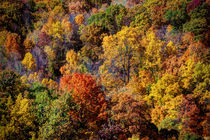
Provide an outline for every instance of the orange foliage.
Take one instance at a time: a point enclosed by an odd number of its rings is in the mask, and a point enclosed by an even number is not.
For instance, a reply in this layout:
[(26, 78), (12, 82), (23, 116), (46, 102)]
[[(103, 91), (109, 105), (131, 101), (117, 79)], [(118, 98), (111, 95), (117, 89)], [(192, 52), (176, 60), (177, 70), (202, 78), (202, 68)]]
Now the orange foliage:
[(80, 111), (82, 114), (82, 118), (81, 116), (77, 116), (78, 118), (83, 119), (83, 118), (88, 120), (90, 122), (95, 122), (106, 119), (106, 115), (105, 111), (107, 106), (107, 103), (105, 99), (105, 96), (101, 89), (101, 86), (98, 86), (94, 78), (90, 75), (83, 74), (79, 73), (75, 73), (71, 76), (69, 75), (65, 75), (61, 78), (60, 85), (60, 90), (65, 90), (74, 92), (72, 96), (76, 103), (78, 103), (80, 106)]
[(21, 57), (22, 54), (21, 53), (22, 49), (21, 51), (20, 40), (21, 42), (20, 37), (18, 34), (14, 33), (10, 34), (8, 34), (6, 41), (5, 46), (7, 53), (11, 54), (9, 53), (14, 53), (18, 55), (18, 57)]

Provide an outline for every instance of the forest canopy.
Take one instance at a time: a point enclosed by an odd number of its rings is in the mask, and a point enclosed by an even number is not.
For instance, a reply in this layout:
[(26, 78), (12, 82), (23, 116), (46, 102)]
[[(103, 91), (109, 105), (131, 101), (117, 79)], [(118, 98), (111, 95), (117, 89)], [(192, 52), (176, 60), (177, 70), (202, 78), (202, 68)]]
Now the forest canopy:
[(209, 115), (210, 84), (209, 45), (209, 14), (210, 4), (209, 0), (0, 0), (0, 140), (15, 139), (25, 139), (88, 140), (131, 140), (135, 139), (150, 140), (202, 140), (210, 138)]

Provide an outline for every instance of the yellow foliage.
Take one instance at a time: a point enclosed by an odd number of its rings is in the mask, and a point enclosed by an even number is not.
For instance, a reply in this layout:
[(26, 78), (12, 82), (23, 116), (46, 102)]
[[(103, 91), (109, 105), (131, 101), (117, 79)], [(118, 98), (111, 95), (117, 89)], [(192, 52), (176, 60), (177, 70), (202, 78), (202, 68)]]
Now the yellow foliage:
[(39, 82), (40, 80), (40, 76), (38, 72), (33, 72), (35, 73), (31, 73), (28, 77), (28, 80), (35, 82)]
[(58, 83), (55, 81), (51, 79), (44, 78), (42, 81), (42, 84), (51, 89), (57, 89), (58, 87)]
[(173, 26), (169, 24), (169, 26), (168, 24), (166, 31), (167, 29), (167, 33), (169, 33), (173, 30)]
[(63, 36), (64, 31), (62, 27), (60, 22), (58, 21), (54, 23), (53, 22), (50, 29), (49, 27), (48, 34), (53, 36), (53, 38), (56, 38), (54, 39), (59, 38), (57, 39), (63, 40), (62, 34)]
[[(109, 73), (112, 69), (113, 68), (118, 70), (114, 70), (115, 72), (116, 73), (112, 73), (112, 78), (121, 78), (121, 81), (124, 81), (124, 83), (128, 83), (129, 76), (128, 74), (132, 73), (130, 68), (135, 65), (138, 65), (138, 61), (134, 61), (132, 60), (137, 60), (137, 55), (138, 57), (141, 52), (142, 54), (142, 48), (140, 45), (140, 40), (142, 33), (137, 29), (139, 28), (127, 27), (127, 26), (122, 28), (122, 30), (115, 34), (114, 35), (106, 36), (103, 39), (102, 45), (104, 53), (104, 54), (100, 57), (105, 59), (104, 63), (101, 67), (101, 74), (105, 73)], [(122, 78), (123, 76), (120, 77), (120, 75), (119, 71), (123, 71), (124, 79)], [(112, 81), (115, 82), (119, 82), (119, 80), (115, 80), (117, 81)]]
[(178, 95), (182, 93), (182, 88), (181, 90), (180, 84), (178, 80), (178, 77), (173, 75), (168, 74), (164, 74), (162, 78), (155, 84), (151, 87), (151, 92), (145, 99), (147, 100), (148, 104), (156, 104), (160, 106), (165, 105), (165, 103), (171, 100)]
[[(21, 139), (25, 139), (27, 136), (25, 135), (29, 135), (35, 132), (32, 131), (36, 128), (35, 127), (34, 123), (35, 117), (32, 115), (31, 115), (29, 103), (29, 100), (25, 98), (22, 97), (22, 94), (19, 94), (16, 99), (15, 104), (11, 105), (10, 109), (9, 107), (10, 115), (10, 119), (9, 123), (1, 128), (0, 129), (4, 128), (4, 133), (3, 135), (7, 137), (9, 136), (12, 139), (14, 139), (14, 137), (11, 137), (15, 135), (17, 137)], [(29, 133), (28, 131), (29, 129)]]
[(56, 58), (56, 54), (54, 50), (49, 46), (45, 46), (44, 48), (44, 52), (49, 56), (47, 57), (51, 60), (54, 60)]
[(190, 89), (191, 87), (191, 82), (193, 78), (192, 76), (194, 67), (195, 66), (195, 62), (193, 58), (192, 59), (188, 59), (185, 63), (185, 65), (182, 65), (180, 69), (180, 73), (181, 75), (180, 74), (182, 81), (181, 79), (182, 83), (182, 86), (187, 89)]
[(21, 63), (22, 63), (22, 64), (26, 69), (30, 71), (36, 68), (37, 65), (35, 59), (29, 51), (28, 53), (26, 53), (24, 58)]
[(179, 119), (180, 108), (181, 110), (180, 106), (183, 102), (184, 97), (182, 96), (184, 95), (179, 95), (174, 98), (173, 98), (165, 103), (165, 105), (158, 106), (160, 105), (155, 106), (155, 108), (153, 108), (151, 114), (151, 118), (153, 123), (158, 126), (160, 123), (162, 121), (167, 118), (173, 120), (177, 119), (178, 117)]
[(80, 14), (76, 16), (75, 19), (76, 24), (81, 25), (83, 22), (84, 24), (85, 18), (83, 14)]
[(74, 50), (71, 50), (67, 52), (66, 57), (67, 64), (66, 64), (60, 68), (61, 74), (72, 74), (70, 73), (79, 71), (79, 58), (77, 54)]
[(177, 48), (171, 40), (167, 45), (166, 49), (165, 47), (165, 52), (167, 55), (168, 56), (172, 55), (177, 54)]
[(155, 68), (161, 64), (163, 57), (163, 55), (161, 51), (162, 51), (162, 48), (164, 44), (164, 42), (158, 39), (153, 31), (148, 31), (146, 35), (143, 39), (141, 43), (142, 45), (145, 49), (145, 65), (146, 65), (152, 68)]

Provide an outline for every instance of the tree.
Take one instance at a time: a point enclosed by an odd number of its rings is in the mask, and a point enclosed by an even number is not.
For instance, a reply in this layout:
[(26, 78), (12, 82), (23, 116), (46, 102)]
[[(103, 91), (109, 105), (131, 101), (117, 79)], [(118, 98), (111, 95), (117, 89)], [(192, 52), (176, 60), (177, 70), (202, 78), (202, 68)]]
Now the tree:
[(16, 0), (14, 1), (1, 1), (0, 6), (0, 11), (1, 15), (0, 20), (0, 25), (1, 29), (5, 29), (10, 31), (18, 33), (16, 32), (18, 32), (20, 28), (15, 28), (15, 26), (23, 25), (23, 20), (21, 20), (23, 16), (23, 11), (24, 5), (20, 0)]
[(85, 56), (89, 58), (94, 62), (98, 61), (99, 59), (99, 57), (102, 53), (102, 47), (101, 47), (103, 39), (107, 34), (107, 31), (104, 31), (101, 27), (94, 25), (87, 25), (81, 30), (81, 34), (80, 38), (84, 45), (81, 51), (82, 56)]
[(184, 0), (180, 0), (182, 1), (174, 0), (176, 1), (167, 2), (166, 9), (167, 9), (165, 14), (164, 17), (166, 20), (168, 22), (175, 27), (179, 29), (180, 28), (181, 30), (182, 25), (186, 22), (188, 18), (187, 11), (185, 10), (186, 6), (186, 1)]
[(100, 69), (102, 73), (109, 73), (116, 76), (120, 76), (121, 80), (125, 83), (124, 84), (128, 83), (130, 79), (130, 75), (132, 67), (133, 66), (137, 65), (136, 62), (139, 64), (138, 61), (134, 61), (134, 60), (138, 60), (137, 57), (139, 57), (141, 54), (142, 47), (141, 47), (139, 42), (141, 37), (141, 32), (138, 32), (138, 28), (127, 27), (123, 27), (123, 29), (119, 32), (117, 34), (104, 37), (103, 42), (103, 48), (104, 54), (102, 54), (102, 58), (104, 59), (104, 62)]
[(20, 45), (21, 41), (20, 43), (21, 40), (19, 35), (15, 33), (11, 33), (13, 34), (8, 34), (5, 45), (6, 51), (8, 54), (14, 53), (18, 55), (18, 58), (21, 58), (23, 54), (22, 52), (23, 50)]
[(143, 100), (139, 101), (135, 100), (131, 95), (124, 93), (118, 93), (120, 94), (113, 95), (112, 100), (113, 105), (111, 109), (112, 113), (112, 119), (119, 122), (123, 128), (125, 133), (129, 135), (127, 136), (130, 136), (130, 134), (137, 134), (137, 132), (140, 132), (142, 136), (146, 134), (144, 134), (146, 128), (147, 120), (149, 120), (150, 119), (147, 110), (148, 109), (146, 104)]
[(74, 73), (72, 76), (68, 75), (65, 75), (61, 78), (60, 83), (60, 90), (66, 91), (65, 90), (73, 92), (72, 97), (75, 102), (80, 106), (79, 112), (74, 112), (74, 110), (72, 110), (71, 114), (76, 116), (81, 120), (82, 120), (86, 119), (88, 122), (88, 126), (92, 127), (95, 125), (100, 125), (100, 122), (106, 120), (106, 113), (107, 103), (105, 99), (105, 96), (102, 90), (101, 91), (101, 86), (97, 85), (97, 84), (94, 78), (90, 75), (82, 74), (78, 73)]
[(149, 13), (146, 12), (148, 11), (144, 11), (147, 9), (143, 8), (142, 7), (142, 12), (138, 14), (133, 18), (135, 19), (131, 22), (131, 26), (135, 27), (139, 27), (140, 29), (145, 31), (146, 32), (151, 26), (151, 21)]
[(70, 75), (75, 72), (78, 72), (79, 70), (79, 58), (76, 52), (73, 51), (75, 50), (72, 50), (68, 51), (66, 55), (66, 59), (67, 63), (63, 66), (60, 68), (60, 70), (61, 74), (66, 75)]
[(21, 76), (18, 74), (12, 71), (4, 71), (0, 73), (0, 93), (1, 93), (0, 97), (3, 99), (4, 97), (8, 98), (10, 95), (14, 101), (15, 100), (18, 94), (24, 92), (25, 88), (26, 90), (27, 88), (24, 84), (23, 82), (22, 84)]
[(25, 54), (26, 53), (31, 52), (32, 48), (35, 46), (34, 42), (33, 42), (30, 40), (26, 39), (26, 41), (25, 39), (23, 43), (24, 49)]
[(164, 43), (165, 42), (158, 39), (153, 31), (148, 31), (146, 35), (147, 36), (144, 36), (142, 41), (141, 44), (145, 49), (144, 56), (145, 57), (144, 64), (147, 66), (145, 67), (152, 68), (154, 72), (156, 70), (157, 70), (161, 63), (163, 59), (163, 54), (162, 50)]
[(68, 5), (68, 9), (70, 14), (78, 14), (86, 12), (85, 11), (85, 9), (84, 4), (79, 1), (75, 2), (70, 2)]
[(22, 63), (23, 66), (29, 71), (31, 71), (35, 69), (36, 67), (36, 60), (35, 59), (29, 51), (28, 53), (26, 53), (24, 58), (21, 63)]
[(41, 31), (39, 34), (38, 46), (41, 47), (43, 47), (49, 44), (50, 38), (48, 34), (44, 31)]
[(152, 85), (150, 94), (146, 97), (146, 99), (150, 105), (157, 105), (161, 106), (167, 104), (165, 103), (171, 100), (176, 97), (176, 96), (181, 94), (182, 92), (181, 83), (180, 85), (179, 80), (177, 76), (172, 75), (168, 74), (164, 74), (161, 79), (158, 80), (156, 84)]
[(76, 16), (75, 19), (76, 24), (80, 25), (84, 23), (85, 22), (85, 18), (83, 14), (80, 14)]
[(200, 114), (201, 112), (194, 99), (195, 98), (191, 98), (193, 97), (189, 95), (184, 99), (182, 106), (181, 107), (180, 116), (182, 119), (183, 124), (182, 129), (184, 129), (186, 134), (186, 132), (188, 132), (193, 134), (202, 135), (202, 128), (201, 123), (202, 119), (201, 118), (201, 114)]
[(35, 118), (34, 117), (31, 113), (31, 110), (29, 106), (29, 100), (25, 98), (23, 98), (21, 93), (17, 96), (17, 100), (16, 100), (14, 105), (10, 106), (9, 111), (10, 112), (9, 117), (8, 123), (3, 127), (0, 129), (3, 134), (3, 136), (1, 132), (1, 137), (7, 139), (5, 138), (13, 139), (17, 137), (23, 139), (27, 138), (31, 138), (35, 136), (36, 132), (34, 130), (35, 127), (34, 122)]
[(146, 10), (145, 11), (148, 15), (149, 13), (148, 17), (149, 16), (151, 21), (150, 21), (153, 25), (157, 25), (160, 26), (165, 22), (163, 18), (164, 14), (165, 14), (166, 10), (165, 6), (167, 2), (166, 0), (149, 0), (151, 1), (146, 1), (143, 3), (143, 7), (144, 6)]
[(91, 16), (87, 21), (89, 25), (92, 24), (94, 24), (100, 27), (100, 25), (103, 29), (108, 30), (111, 34), (116, 33), (116, 32), (121, 30), (121, 28), (123, 25), (123, 16), (124, 18), (127, 12), (124, 6), (122, 5), (112, 5), (108, 7), (104, 12), (100, 12), (96, 14)]

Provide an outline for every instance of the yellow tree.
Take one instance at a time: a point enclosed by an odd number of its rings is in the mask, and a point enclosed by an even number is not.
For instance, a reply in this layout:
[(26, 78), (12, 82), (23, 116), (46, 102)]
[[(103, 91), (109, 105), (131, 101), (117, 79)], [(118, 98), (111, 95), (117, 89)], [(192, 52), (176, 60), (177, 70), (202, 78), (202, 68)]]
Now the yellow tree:
[(83, 22), (84, 24), (85, 18), (83, 14), (80, 14), (76, 16), (75, 19), (76, 24), (81, 25)]
[(35, 125), (34, 122), (35, 118), (32, 114), (31, 116), (31, 110), (29, 104), (29, 100), (25, 98), (24, 99), (21, 93), (20, 93), (17, 98), (14, 105), (10, 105), (9, 110), (9, 120), (6, 126), (1, 127), (0, 130), (1, 130), (0, 137), (4, 139), (9, 138), (9, 139), (13, 139), (17, 138), (24, 139), (35, 136), (35, 131), (32, 131), (35, 129)]
[(77, 54), (74, 50), (69, 50), (71, 51), (68, 51), (66, 55), (66, 59), (67, 63), (63, 66), (60, 68), (60, 70), (61, 74), (65, 75), (68, 74), (72, 74), (74, 72), (78, 72), (79, 70), (79, 58)]
[(121, 79), (124, 83), (125, 84), (129, 82), (131, 70), (133, 65), (135, 65), (134, 62), (138, 64), (137, 57), (138, 59), (140, 52), (141, 54), (141, 48), (140, 43), (141, 33), (138, 29), (138, 28), (129, 27), (125, 26), (127, 27), (123, 27), (121, 31), (120, 31), (114, 35), (112, 35), (104, 37), (102, 45), (104, 53), (101, 57), (104, 59), (104, 63), (100, 68), (100, 72), (103, 74), (101, 75), (110, 73), (115, 77), (120, 77)]
[(151, 87), (151, 91), (149, 95), (144, 98), (147, 100), (148, 104), (152, 105), (156, 105), (161, 106), (166, 104), (166, 102), (171, 100), (178, 95), (180, 95), (182, 92), (181, 83), (180, 85), (179, 78), (176, 76), (168, 74), (164, 74), (161, 79), (157, 80), (159, 81)]
[(141, 43), (142, 45), (145, 49), (145, 62), (144, 62), (147, 68), (148, 67), (154, 69), (152, 70), (157, 70), (158, 66), (160, 66), (161, 62), (162, 62), (163, 56), (162, 49), (164, 45), (164, 42), (158, 39), (153, 31), (148, 31), (146, 35), (147, 36), (144, 36), (142, 41)]
[(34, 58), (30, 52), (26, 53), (24, 58), (21, 63), (22, 63), (23, 66), (29, 71), (31, 71), (35, 69), (37, 65), (36, 62), (35, 58)]

